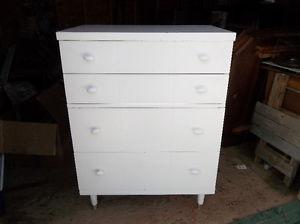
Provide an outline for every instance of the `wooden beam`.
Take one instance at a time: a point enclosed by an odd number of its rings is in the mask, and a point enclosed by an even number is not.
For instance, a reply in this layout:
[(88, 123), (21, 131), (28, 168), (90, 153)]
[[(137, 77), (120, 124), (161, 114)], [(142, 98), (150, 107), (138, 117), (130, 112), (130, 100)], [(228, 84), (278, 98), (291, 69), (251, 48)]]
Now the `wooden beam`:
[(286, 175), (283, 180), (286, 186), (290, 186), (292, 183), (297, 173), (299, 165), (299, 162), (292, 158), (289, 163), (291, 171), (290, 175)]
[(284, 112), (280, 111), (269, 106), (258, 102), (255, 108), (255, 112), (253, 116), (252, 122), (257, 126), (262, 128), (268, 131), (272, 134), (277, 136), (298, 147), (300, 147), (300, 119), (294, 117), (284, 113)]
[(273, 134), (296, 146), (299, 146), (300, 148), (300, 131), (297, 132), (285, 126), (279, 124), (274, 121), (263, 116), (257, 113), (255, 113), (253, 117), (253, 124), (266, 130)]
[(290, 165), (290, 160), (284, 157), (283, 155), (278, 152), (277, 152), (269, 146), (265, 144), (264, 148), (258, 148), (256, 154), (257, 152), (257, 155), (270, 165), (278, 170), (286, 176), (291, 177), (292, 177), (293, 173), (293, 166)]
[(267, 104), (275, 108), (280, 108), (282, 104), (284, 97), (287, 85), (289, 78), (289, 76), (281, 73), (277, 73), (274, 78), (273, 84), (271, 90)]
[(270, 93), (271, 91), (274, 79), (276, 73), (273, 71), (272, 70), (268, 71), (268, 72), (266, 84), (264, 98), (263, 102), (266, 103), (268, 102)]
[(254, 124), (253, 124), (250, 129), (252, 133), (253, 133), (263, 140), (264, 141), (277, 148), (283, 152), (290, 156), (298, 161), (300, 161), (300, 147), (298, 147), (286, 141), (278, 136), (273, 134), (272, 132)]
[[(261, 103), (257, 103), (253, 119), (253, 124), (250, 130), (260, 138), (258, 145), (255, 152), (256, 156), (255, 161), (265, 160), (265, 161), (285, 175), (284, 182), (287, 186), (290, 186), (296, 174), (299, 165), (300, 157), (300, 123), (299, 116), (293, 116), (293, 114), (284, 113), (283, 111), (279, 111), (281, 108), (286, 94), (287, 88), (294, 88), (299, 86), (295, 86), (292, 79), (289, 83), (290, 78), (289, 75), (278, 73), (275, 71), (269, 72), (269, 73), (265, 97), (265, 101), (267, 105)], [(269, 146), (271, 145), (288, 155), (291, 156), (291, 160), (287, 158), (277, 150), (276, 150)]]
[(290, 76), (290, 79), (289, 79), (287, 87), (290, 88), (297, 90), (300, 90), (300, 77), (298, 76)]
[(279, 124), (284, 125), (282, 126), (288, 127), (296, 131), (300, 131), (300, 116), (296, 114), (288, 112), (285, 110), (278, 110), (271, 107), (265, 104), (258, 102), (256, 103), (255, 112), (258, 113), (263, 116), (268, 118), (269, 119), (274, 121)]

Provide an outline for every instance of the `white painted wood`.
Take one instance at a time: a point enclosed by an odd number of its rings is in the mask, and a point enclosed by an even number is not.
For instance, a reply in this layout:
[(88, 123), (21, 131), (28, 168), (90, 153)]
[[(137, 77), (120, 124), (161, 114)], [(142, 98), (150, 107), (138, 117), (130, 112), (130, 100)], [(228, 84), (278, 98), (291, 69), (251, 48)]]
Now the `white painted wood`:
[[(77, 173), (80, 191), (82, 195), (96, 194), (103, 195), (136, 194), (197, 194), (201, 191), (204, 195), (214, 193), (218, 160), (218, 152), (212, 152), (206, 153), (205, 157), (200, 153), (167, 152), (163, 153), (149, 152), (151, 153), (75, 153), (75, 159), (77, 167)], [(101, 176), (96, 174), (98, 169), (104, 170)]]
[(81, 195), (90, 195), (92, 206), (97, 207), (97, 195), (182, 194), (195, 194), (199, 205), (203, 204), (205, 194), (214, 194), (225, 106), (225, 102), (233, 41), (235, 37), (235, 33), (211, 26), (137, 26), (85, 25), (57, 32), (57, 37), (60, 42), (61, 55), (72, 137), (79, 190)]
[(205, 195), (203, 194), (198, 194), (197, 197), (197, 201), (198, 205), (203, 205), (205, 197)]
[(92, 103), (111, 104), (130, 105), (149, 104), (149, 105), (160, 104), (180, 105), (187, 104), (198, 104), (209, 103), (224, 104), (225, 102), (228, 80), (228, 75), (194, 75), (186, 74), (170, 75), (162, 74), (158, 75), (148, 74), (125, 75), (107, 74), (99, 74), (95, 75), (91, 74), (69, 74), (64, 76), (65, 86), (68, 104), (79, 103)]
[(90, 198), (91, 204), (95, 210), (97, 208), (98, 200), (97, 199), (97, 195), (90, 195)]
[(74, 150), (80, 152), (133, 152), (166, 151), (199, 151), (203, 152), (214, 151), (219, 151), (222, 129), (222, 125), (224, 113), (224, 108), (179, 109), (165, 108), (78, 108), (69, 109), (69, 114)]
[(58, 40), (115, 40), (120, 40), (157, 41), (234, 41), (236, 34), (233, 32), (209, 25), (83, 25), (64, 30), (56, 33)]
[(83, 103), (77, 104), (69, 104), (67, 105), (68, 109), (92, 108), (175, 108), (173, 109), (180, 108), (192, 109), (211, 108), (223, 108), (224, 110), (225, 104), (226, 103), (215, 104), (217, 103), (197, 104), (185, 103), (181, 104), (169, 103), (157, 103), (153, 104), (145, 103), (139, 103), (127, 104), (122, 103), (102, 104), (93, 104)]
[[(130, 194), (131, 191), (141, 195), (144, 191), (144, 173), (140, 171), (144, 161), (144, 153), (75, 153), (75, 160), (76, 164), (79, 189), (81, 195), (97, 195), (113, 194)], [(101, 175), (96, 174), (100, 170), (104, 173)]]
[(145, 186), (146, 191), (150, 194), (197, 194), (200, 192), (206, 194), (210, 194), (214, 193), (216, 179), (216, 175), (219, 155), (219, 151), (212, 150), (198, 153), (188, 152), (153, 152), (145, 153), (146, 160), (143, 164), (145, 168), (146, 177)]
[(60, 46), (62, 65), (64, 73), (229, 73), (232, 47), (233, 43), (231, 41), (223, 42), (152, 42), (117, 41), (60, 41)]
[(290, 156), (298, 161), (300, 161), (300, 147), (296, 145), (290, 143), (286, 141), (277, 135), (276, 135), (263, 127), (252, 124), (254, 125), (251, 125), (250, 131), (266, 142), (275, 147), (279, 149), (286, 154)]

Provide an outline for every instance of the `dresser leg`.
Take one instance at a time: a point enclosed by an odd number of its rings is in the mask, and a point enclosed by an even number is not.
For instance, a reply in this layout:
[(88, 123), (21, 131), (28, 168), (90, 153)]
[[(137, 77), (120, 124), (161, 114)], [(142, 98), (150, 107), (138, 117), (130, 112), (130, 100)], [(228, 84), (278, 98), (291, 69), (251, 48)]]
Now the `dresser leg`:
[(91, 203), (94, 209), (98, 208), (97, 207), (98, 202), (97, 199), (97, 195), (90, 195), (90, 197)]
[(197, 197), (198, 206), (199, 205), (203, 205), (204, 202), (205, 194), (199, 194)]

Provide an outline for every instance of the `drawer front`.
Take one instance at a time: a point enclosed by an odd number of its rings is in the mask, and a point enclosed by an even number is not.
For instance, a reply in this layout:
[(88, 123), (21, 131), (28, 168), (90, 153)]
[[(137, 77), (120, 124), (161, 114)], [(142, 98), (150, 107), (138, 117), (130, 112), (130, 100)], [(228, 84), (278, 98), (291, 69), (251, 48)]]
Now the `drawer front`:
[(75, 153), (75, 159), (78, 182), (80, 194), (84, 195), (95, 194), (128, 194), (131, 192), (135, 192), (140, 193), (144, 192), (144, 173), (140, 171), (140, 167), (143, 166), (143, 154), (141, 153), (102, 153)]
[(185, 153), (179, 152), (177, 153), (75, 153), (76, 168), (80, 192), (82, 195), (95, 194), (103, 195), (126, 194), (195, 194), (204, 193), (209, 194), (214, 193), (216, 178), (219, 152), (211, 152), (206, 154), (198, 153)]
[(219, 156), (219, 152), (215, 151), (211, 151), (206, 153), (197, 153), (175, 152), (169, 153), (165, 152), (161, 153), (149, 153), (145, 155), (146, 160), (144, 163), (146, 177), (145, 188), (149, 194), (195, 194), (199, 193), (212, 194), (214, 193), (216, 180)]
[(224, 108), (177, 109), (163, 108), (69, 108), (69, 113), (74, 150), (82, 152), (135, 152), (158, 151), (204, 151), (219, 151), (223, 122)]
[(63, 71), (65, 73), (229, 73), (233, 41), (224, 42), (156, 42), (129, 41), (60, 41), (60, 47)]
[(112, 104), (141, 105), (166, 104), (187, 104), (210, 103), (225, 103), (228, 79), (228, 75), (156, 75), (144, 74), (118, 75), (112, 74), (108, 75), (76, 74), (64, 75), (65, 86), (68, 103), (97, 103)]

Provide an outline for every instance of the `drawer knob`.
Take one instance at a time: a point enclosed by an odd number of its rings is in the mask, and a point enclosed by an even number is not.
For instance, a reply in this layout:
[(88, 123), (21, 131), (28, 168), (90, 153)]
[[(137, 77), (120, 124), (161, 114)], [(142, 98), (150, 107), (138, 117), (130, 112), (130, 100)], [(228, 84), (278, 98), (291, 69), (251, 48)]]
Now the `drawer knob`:
[(95, 59), (93, 55), (86, 53), (87, 54), (83, 54), (83, 58), (84, 60), (90, 62), (95, 60), (93, 59)]
[(100, 129), (96, 127), (92, 127), (90, 131), (91, 133), (91, 134), (95, 135), (99, 133), (100, 133)]
[(196, 168), (193, 168), (189, 170), (190, 174), (195, 175), (199, 175), (200, 174), (200, 170)]
[(198, 57), (200, 61), (205, 62), (209, 61), (209, 59), (210, 59), (208, 55), (204, 54), (199, 54)]
[(95, 169), (95, 174), (98, 176), (103, 176), (104, 174), (103, 170), (99, 169)]
[(95, 86), (88, 86), (86, 89), (87, 92), (91, 94), (98, 92), (97, 91), (97, 87)]
[(207, 92), (207, 90), (205, 86), (203, 85), (198, 85), (194, 87), (196, 88), (195, 89), (197, 93), (201, 94)]
[(204, 130), (202, 128), (196, 127), (194, 128), (192, 128), (192, 130), (195, 136), (196, 135), (203, 135), (204, 134)]

